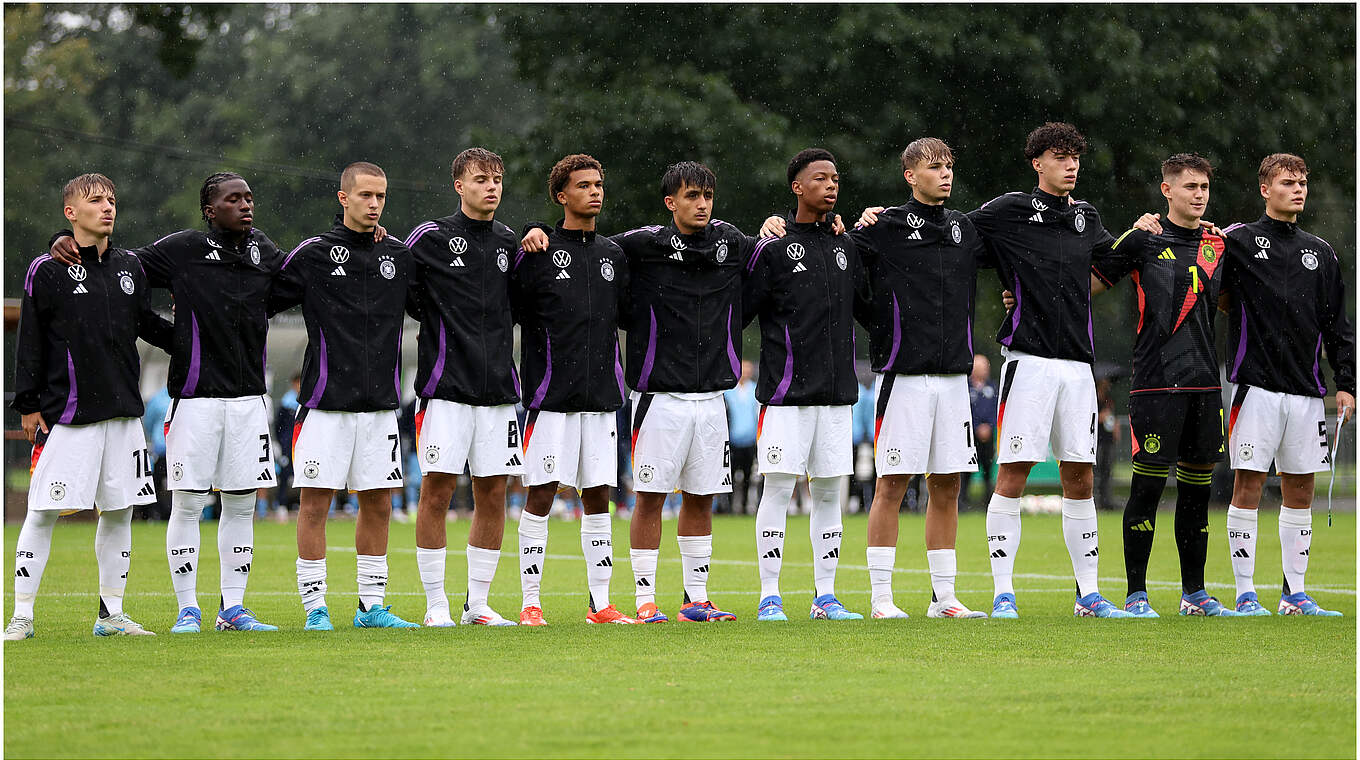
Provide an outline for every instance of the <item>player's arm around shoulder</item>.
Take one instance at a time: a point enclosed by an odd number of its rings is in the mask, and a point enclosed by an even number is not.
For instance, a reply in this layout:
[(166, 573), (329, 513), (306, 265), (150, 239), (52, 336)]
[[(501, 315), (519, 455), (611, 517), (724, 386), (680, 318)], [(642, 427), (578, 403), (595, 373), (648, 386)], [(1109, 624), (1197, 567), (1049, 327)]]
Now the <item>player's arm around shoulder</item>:
[(267, 311), (270, 316), (303, 303), (310, 278), (310, 271), (328, 247), (321, 236), (314, 236), (303, 240), (286, 255), (271, 280), (269, 293), (267, 299)]
[(1113, 287), (1131, 272), (1141, 267), (1145, 252), (1149, 247), (1152, 237), (1151, 233), (1136, 226), (1124, 232), (1112, 242), (1108, 249), (1099, 251), (1094, 254), (1091, 261), (1092, 293), (1098, 293)]

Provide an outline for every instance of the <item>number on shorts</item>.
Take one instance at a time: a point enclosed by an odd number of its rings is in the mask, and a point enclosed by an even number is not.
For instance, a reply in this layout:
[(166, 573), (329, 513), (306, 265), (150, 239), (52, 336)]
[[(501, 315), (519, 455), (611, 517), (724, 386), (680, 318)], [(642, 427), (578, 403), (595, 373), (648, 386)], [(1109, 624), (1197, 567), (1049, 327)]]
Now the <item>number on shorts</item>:
[(724, 445), (723, 468), (731, 468), (730, 459), (730, 441), (725, 441)]
[(140, 450), (134, 450), (133, 455), (136, 478), (151, 477), (153, 469), (148, 450), (144, 448)]
[(507, 437), (507, 447), (511, 448), (515, 448), (519, 446), (519, 434), (517, 422), (518, 421), (512, 420), (508, 422)]
[(394, 464), (398, 461), (398, 453), (399, 443), (397, 434), (391, 434), (387, 438), (392, 441), (392, 446), (391, 459)]
[(963, 423), (965, 430), (965, 444), (969, 447), (974, 447), (974, 442), (971, 425), (971, 421), (967, 421)]
[(1320, 440), (1320, 446), (1325, 449), (1329, 448), (1326, 429), (1326, 420), (1318, 420), (1318, 428)]
[(262, 434), (259, 436), (262, 446), (262, 454), (259, 458), (258, 461), (262, 463), (269, 461), (270, 451), (269, 437), (268, 434)]

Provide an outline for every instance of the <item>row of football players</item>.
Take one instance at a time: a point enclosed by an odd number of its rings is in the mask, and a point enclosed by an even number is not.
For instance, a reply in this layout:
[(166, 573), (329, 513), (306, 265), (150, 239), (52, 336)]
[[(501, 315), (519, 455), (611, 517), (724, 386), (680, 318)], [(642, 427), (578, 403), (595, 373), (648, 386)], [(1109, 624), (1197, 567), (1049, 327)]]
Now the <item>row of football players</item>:
[[(63, 198), (73, 230), (30, 266), (26, 281), (14, 404), (35, 444), (30, 510), (19, 540), (15, 613), (6, 637), (32, 636), (32, 609), (58, 510), (100, 507), (101, 608), (96, 634), (144, 632), (120, 611), (130, 544), (125, 508), (152, 495), (144, 444), (128, 425), (140, 411), (134, 334), (172, 353), (166, 451), (175, 502), (166, 549), (180, 609), (172, 631), (197, 631), (198, 518), (213, 489), (222, 491), (220, 629), (265, 629), (243, 605), (252, 547), (251, 493), (274, 482), (263, 383), (266, 315), (301, 303), (309, 335), (292, 450), (303, 501), (298, 524), (298, 585), (310, 630), (332, 627), (325, 601), (325, 514), (336, 489), (359, 491), (357, 627), (411, 627), (384, 605), (389, 487), (401, 483), (395, 416), (402, 312), (420, 319), (417, 445), (425, 475), (417, 524), (418, 562), (427, 597), (426, 626), (453, 625), (444, 583), (445, 541), (442, 516), (458, 472), (471, 467), (476, 507), (469, 543), (465, 624), (511, 625), (486, 604), (504, 529), (504, 477), (522, 473), (530, 494), (519, 528), (522, 624), (543, 624), (538, 592), (546, 551), (546, 514), (559, 487), (581, 489), (590, 622), (663, 622), (655, 597), (662, 500), (674, 489), (684, 492), (677, 537), (683, 568), (682, 621), (732, 620), (707, 599), (713, 494), (731, 490), (721, 392), (737, 382), (742, 325), (762, 320), (760, 461), (766, 484), (756, 524), (762, 583), (758, 619), (785, 619), (778, 583), (786, 508), (797, 476), (810, 475), (816, 592), (813, 618), (854, 619), (833, 593), (855, 383), (852, 320), (868, 325), (878, 380), (876, 454), (880, 481), (870, 518), (868, 555), (875, 617), (903, 617), (890, 593), (898, 505), (909, 474), (931, 472), (926, 542), (932, 580), (931, 616), (977, 618), (953, 594), (958, 473), (976, 469), (966, 387), (977, 267), (995, 267), (1016, 300), (997, 336), (1007, 352), (1000, 401), (1001, 468), (987, 518), (999, 618), (1017, 616), (1011, 576), (1019, 535), (1018, 502), (1028, 471), (1051, 447), (1063, 463), (1063, 528), (1078, 584), (1076, 615), (1152, 616), (1141, 586), (1148, 553), (1133, 547), (1126, 610), (1106, 602), (1096, 588), (1098, 543), (1091, 492), (1095, 407), (1090, 292), (1133, 272), (1143, 298), (1135, 362), (1134, 429), (1143, 439), (1129, 512), (1150, 515), (1134, 527), (1148, 539), (1169, 460), (1179, 466), (1178, 539), (1188, 615), (1232, 613), (1203, 592), (1208, 468), (1223, 452), (1211, 308), (1220, 289), (1235, 297), (1233, 451), (1240, 484), (1229, 519), (1241, 611), (1260, 611), (1249, 579), (1255, 529), (1238, 529), (1254, 515), (1264, 471), (1277, 455), (1288, 480), (1285, 612), (1322, 612), (1302, 591), (1313, 468), (1327, 466), (1311, 436), (1326, 388), (1290, 346), (1327, 344), (1343, 412), (1353, 406), (1353, 351), (1332, 250), (1294, 225), (1306, 191), (1306, 168), (1297, 157), (1276, 154), (1261, 164), (1267, 216), (1219, 235), (1199, 228), (1212, 169), (1197, 156), (1177, 155), (1162, 167), (1169, 218), (1139, 220), (1149, 231), (1112, 239), (1089, 204), (1071, 199), (1085, 140), (1068, 124), (1047, 124), (1031, 133), (1024, 150), (1039, 178), (1035, 191), (1004, 195), (968, 215), (946, 209), (954, 163), (947, 145), (930, 137), (911, 143), (901, 157), (912, 196), (901, 208), (869, 210), (851, 233), (827, 222), (840, 186), (833, 156), (822, 149), (802, 151), (787, 169), (798, 210), (787, 220), (771, 217), (758, 240), (711, 218), (716, 179), (706, 167), (689, 161), (669, 167), (660, 188), (672, 222), (605, 237), (594, 234), (603, 199), (603, 168), (588, 155), (567, 156), (552, 169), (548, 190), (565, 214), (558, 226), (530, 225), (522, 242), (493, 216), (501, 198), (503, 163), (491, 152), (470, 148), (451, 167), (460, 209), (415, 228), (402, 244), (382, 234), (386, 176), (373, 164), (352, 164), (342, 175), (336, 224), (284, 256), (253, 225), (253, 196), (239, 175), (215, 174), (201, 189), (206, 231), (181, 231), (131, 253), (110, 247), (114, 186), (99, 174), (73, 179)], [(613, 550), (606, 495), (615, 478), (613, 413), (632, 389), (634, 482), (639, 492), (629, 537), (638, 613), (627, 617), (608, 602)], [(1284, 262), (1304, 273), (1257, 273), (1296, 320), (1266, 319), (1239, 278), (1252, 274), (1252, 261)], [(145, 299), (149, 285), (170, 288), (178, 314), (173, 326), (153, 314)], [(521, 377), (511, 360), (513, 322), (522, 325)], [(1234, 252), (1273, 240), (1276, 258)], [(522, 437), (512, 410), (518, 397), (529, 411)], [(627, 330), (627, 373), (618, 346), (618, 329)]]

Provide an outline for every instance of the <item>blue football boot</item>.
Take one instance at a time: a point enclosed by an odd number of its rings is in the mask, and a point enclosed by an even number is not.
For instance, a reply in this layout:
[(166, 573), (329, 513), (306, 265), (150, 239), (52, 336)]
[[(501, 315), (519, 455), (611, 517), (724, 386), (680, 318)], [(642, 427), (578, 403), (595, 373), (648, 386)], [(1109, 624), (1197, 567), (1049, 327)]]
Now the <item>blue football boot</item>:
[(1124, 608), (1132, 616), (1136, 618), (1158, 618), (1160, 617), (1150, 605), (1146, 592), (1135, 592), (1127, 596)]
[(854, 620), (863, 620), (862, 614), (849, 611), (831, 594), (825, 594), (814, 599), (810, 611), (810, 618), (814, 620), (822, 619), (835, 621)]
[(757, 621), (787, 621), (788, 619), (784, 611), (781, 596), (773, 595), (761, 599), (758, 608)]

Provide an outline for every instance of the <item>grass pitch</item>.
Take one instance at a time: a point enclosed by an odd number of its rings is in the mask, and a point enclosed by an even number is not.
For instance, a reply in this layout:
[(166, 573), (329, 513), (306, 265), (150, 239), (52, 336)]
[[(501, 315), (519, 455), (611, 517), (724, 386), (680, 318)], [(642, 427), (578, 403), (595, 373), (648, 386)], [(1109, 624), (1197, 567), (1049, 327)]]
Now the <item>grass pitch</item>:
[[(1169, 515), (1165, 515), (1151, 563), (1151, 601), (1164, 617), (1150, 622), (1072, 619), (1073, 583), (1057, 516), (1026, 515), (1017, 579), (1021, 621), (928, 620), (924, 614), (929, 595), (920, 516), (903, 516), (895, 589), (911, 620), (831, 623), (804, 619), (812, 593), (806, 518), (790, 518), (782, 588), (791, 623), (755, 623), (758, 586), (752, 518), (715, 518), (715, 557), (710, 583), (713, 601), (740, 616), (734, 625), (587, 626), (577, 523), (552, 521), (543, 590), (547, 629), (357, 630), (348, 625), (356, 601), (352, 522), (331, 522), (328, 601), (337, 632), (305, 634), (295, 587), (293, 526), (260, 522), (248, 603), (262, 620), (280, 625), (280, 633), (168, 635), (176, 611), (164, 556), (164, 524), (136, 523), (127, 611), (160, 635), (153, 639), (94, 639), (90, 630), (97, 610), (92, 523), (60, 523), (38, 603), (36, 639), (4, 645), (4, 752), (7, 757), (594, 756), (863, 756), (1354, 757), (1356, 753), (1356, 515), (1338, 515), (1333, 528), (1317, 515), (1308, 590), (1347, 618), (1188, 619), (1177, 617), (1178, 571)], [(964, 603), (989, 610), (991, 587), (982, 515), (969, 513), (961, 520), (958, 589)], [(389, 600), (406, 619), (421, 620), (424, 600), (415, 567), (413, 526), (393, 524)], [(868, 613), (864, 517), (847, 516), (838, 591), (849, 608)], [(1280, 568), (1275, 512), (1262, 512), (1257, 577), (1263, 603), (1273, 609)], [(1118, 517), (1103, 514), (1102, 589), (1114, 601), (1125, 596)], [(513, 522), (490, 601), (504, 615), (514, 618), (520, 602)], [(1211, 515), (1210, 592), (1227, 601), (1233, 596), (1221, 511)], [(668, 522), (658, 581), (662, 609), (673, 616), (681, 594), (673, 522)], [(200, 600), (210, 625), (216, 596), (215, 523), (204, 523)], [(462, 600), (467, 522), (449, 524), (449, 590), (455, 606)], [(632, 604), (626, 523), (616, 522), (614, 600), (627, 612)], [(6, 527), (6, 548), (12, 553), (19, 528)], [(6, 620), (12, 608), (12, 585), (6, 589)]]

